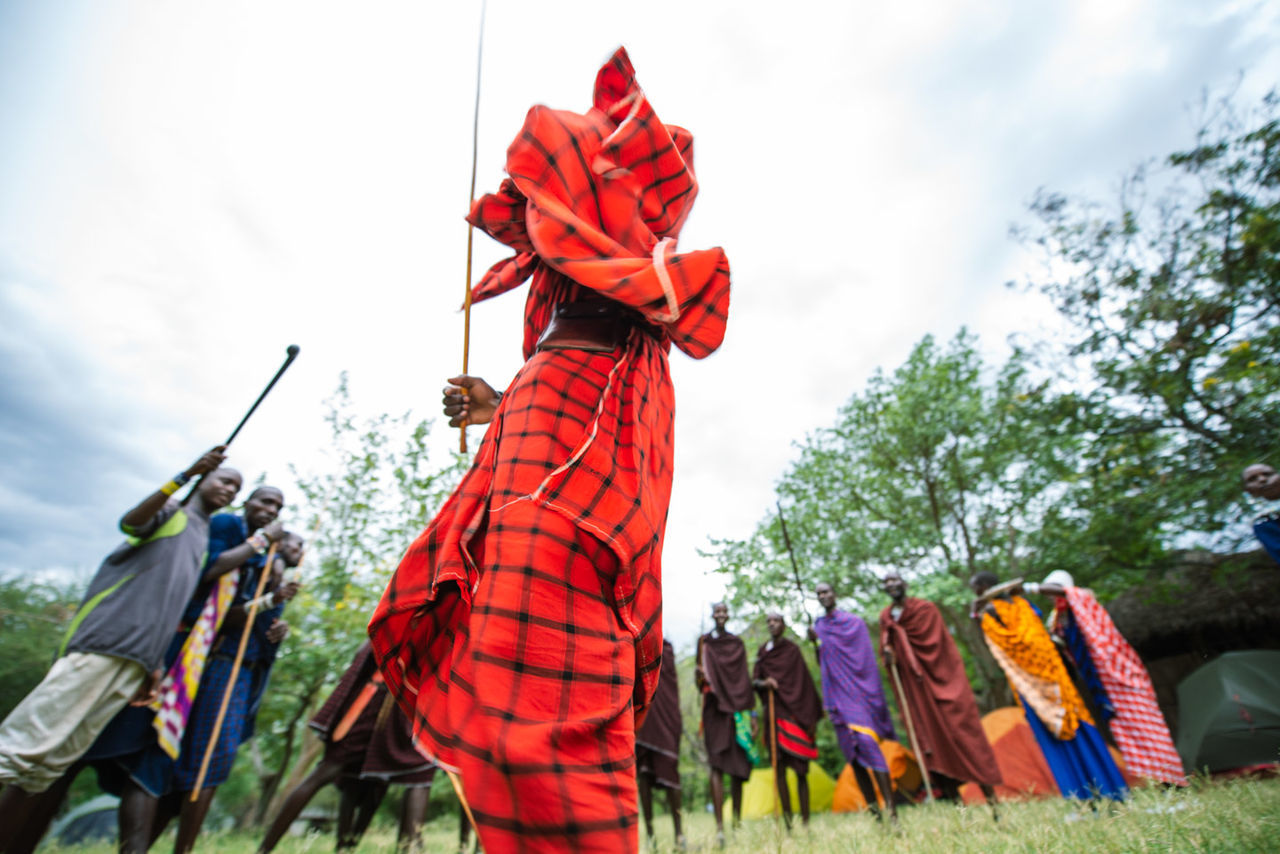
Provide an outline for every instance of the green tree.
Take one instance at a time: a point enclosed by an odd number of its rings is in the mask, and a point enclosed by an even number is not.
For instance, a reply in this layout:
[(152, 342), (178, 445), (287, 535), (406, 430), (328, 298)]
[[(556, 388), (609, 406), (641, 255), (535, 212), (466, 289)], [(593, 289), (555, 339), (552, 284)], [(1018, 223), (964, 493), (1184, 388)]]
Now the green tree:
[(886, 602), (879, 590), (879, 574), (891, 567), (910, 579), (914, 594), (934, 601), (976, 669), (977, 683), (986, 706), (1008, 702), (1007, 686), (968, 615), (967, 578), (985, 569), (1007, 577), (1022, 574), (1032, 559), (1033, 536), (1045, 516), (1066, 491), (1062, 484), (1074, 470), (1077, 442), (1054, 426), (1053, 401), (1043, 384), (1033, 384), (1020, 352), (990, 376), (976, 351), (976, 339), (963, 330), (944, 348), (928, 336), (916, 345), (906, 362), (889, 376), (879, 371), (840, 409), (835, 425), (806, 437), (797, 460), (778, 485), (799, 567), (798, 580), (785, 549), (778, 519), (771, 514), (746, 541), (716, 541), (714, 553), (730, 581), (732, 600), (740, 606), (774, 602), (799, 615), (817, 582), (827, 580), (871, 620)]
[(68, 585), (61, 586), (11, 578), (0, 581), (0, 721), (42, 680), (53, 662), (68, 624), (79, 602), (80, 592), (76, 587)]
[[(1241, 112), (1228, 99), (1206, 104), (1207, 117), (1191, 148), (1134, 171), (1123, 183), (1118, 199), (1107, 205), (1042, 190), (1030, 207), (1038, 223), (1017, 233), (1043, 249), (1048, 264), (1030, 283), (1050, 297), (1075, 336), (1059, 365), (1065, 373), (1085, 368), (1088, 388), (1077, 395), (1078, 429), (1092, 440), (1089, 493), (1077, 495), (1085, 512), (1074, 520), (1087, 552), (1091, 535), (1142, 527), (1166, 544), (1179, 534), (1216, 532), (1238, 515), (1241, 498), (1239, 473), (1246, 464), (1264, 459), (1280, 463), (1280, 180), (1280, 100), (1273, 91), (1255, 109)], [(1148, 542), (1137, 549), (1093, 541), (1100, 554), (1124, 564), (1151, 565), (1161, 553)]]

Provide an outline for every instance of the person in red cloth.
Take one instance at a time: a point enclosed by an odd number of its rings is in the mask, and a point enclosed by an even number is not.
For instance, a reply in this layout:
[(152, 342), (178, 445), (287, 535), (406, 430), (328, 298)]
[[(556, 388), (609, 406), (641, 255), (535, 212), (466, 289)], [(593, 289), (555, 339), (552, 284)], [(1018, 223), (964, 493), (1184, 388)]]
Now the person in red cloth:
[(411, 718), (416, 745), (439, 763), (458, 772), (486, 851), (633, 851), (639, 846), (634, 734), (656, 688), (661, 662), (661, 551), (672, 480), (674, 399), (668, 363), (670, 345), (697, 359), (716, 350), (724, 336), (730, 290), (729, 265), (722, 249), (676, 252), (676, 239), (696, 195), (690, 133), (660, 121), (639, 85), (625, 50), (619, 49), (597, 75), (593, 105), (584, 115), (535, 105), (508, 151), (507, 173), (499, 191), (475, 201), (468, 220), (517, 253), (490, 269), (473, 291), (477, 302), (504, 292), (532, 277), (525, 313), (524, 366), (499, 400), (471, 377), (458, 377), (447, 398), (464, 397), (454, 422), (492, 420), (469, 472), (401, 562), (368, 626), (374, 652), (390, 691)]
[(968, 780), (978, 783), (994, 811), (997, 802), (994, 786), (1003, 782), (993, 750), (982, 728), (978, 706), (966, 674), (964, 663), (935, 603), (907, 596), (907, 584), (897, 572), (889, 572), (882, 580), (883, 589), (892, 602), (880, 612), (880, 647), (886, 671), (898, 673), (902, 691), (891, 679), (899, 707), (909, 716), (919, 754), (916, 759), (929, 770), (945, 799), (959, 800), (959, 786)]
[(644, 724), (636, 733), (637, 782), (646, 832), (651, 848), (656, 845), (653, 828), (652, 787), (656, 786), (665, 789), (674, 828), (675, 844), (682, 851), (685, 846), (681, 817), (681, 786), (678, 766), (680, 739), (683, 731), (674, 648), (669, 641), (664, 640), (662, 665), (657, 689)]
[[(407, 787), (402, 798), (398, 848), (407, 851), (417, 839), (425, 817), (436, 766), (413, 748), (408, 720), (388, 696), (384, 682), (378, 674), (368, 641), (360, 647), (335, 689), (308, 724), (324, 742), (324, 755), (312, 773), (289, 793), (259, 847), (260, 854), (271, 852), (304, 808), (322, 787), (334, 782), (340, 790), (336, 851), (355, 850), (391, 783)], [(466, 820), (462, 821), (462, 845), (469, 836)]]
[(695, 677), (697, 688), (702, 696), (701, 726), (710, 766), (710, 786), (719, 846), (723, 847), (725, 842), (723, 822), (724, 774), (730, 775), (733, 822), (735, 829), (741, 822), (743, 784), (750, 776), (752, 765), (751, 757), (758, 728), (754, 710), (755, 702), (745, 646), (741, 639), (725, 629), (730, 613), (724, 601), (712, 605), (713, 630), (699, 638), (697, 651)]
[(798, 796), (803, 824), (808, 825), (810, 814), (809, 790), (807, 777), (809, 762), (817, 758), (814, 730), (823, 713), (822, 703), (800, 648), (785, 636), (785, 617), (774, 611), (766, 616), (770, 639), (759, 650), (753, 673), (753, 684), (759, 693), (767, 714), (765, 741), (776, 760), (776, 784), (786, 828), (791, 829), (791, 806), (787, 770), (795, 770), (798, 780)]
[(1152, 681), (1139, 655), (1125, 639), (1091, 590), (1074, 585), (1073, 577), (1064, 570), (1054, 570), (1040, 584), (1024, 583), (1023, 590), (1054, 597), (1055, 610), (1051, 618), (1051, 631), (1062, 639), (1082, 678), (1082, 693), (1088, 692), (1107, 720), (1108, 729), (1131, 774), (1172, 786), (1186, 786), (1187, 782), (1182, 763), (1159, 705)]

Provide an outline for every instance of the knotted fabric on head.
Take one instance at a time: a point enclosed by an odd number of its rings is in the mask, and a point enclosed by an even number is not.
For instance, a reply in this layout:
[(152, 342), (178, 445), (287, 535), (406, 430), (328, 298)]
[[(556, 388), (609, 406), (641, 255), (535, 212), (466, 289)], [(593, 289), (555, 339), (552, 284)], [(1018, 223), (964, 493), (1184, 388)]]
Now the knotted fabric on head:
[(472, 301), (481, 301), (514, 288), (532, 276), (561, 274), (610, 298), (639, 310), (650, 323), (660, 326), (678, 348), (698, 359), (715, 350), (722, 341), (729, 286), (729, 266), (722, 248), (676, 253), (676, 240), (698, 193), (692, 162), (692, 136), (686, 129), (661, 123), (637, 81), (625, 49), (620, 48), (597, 74), (593, 106), (585, 115), (536, 105), (528, 112), (524, 127), (508, 149), (507, 177), (497, 191), (475, 201), (468, 220), (517, 253), (493, 266), (475, 287)]

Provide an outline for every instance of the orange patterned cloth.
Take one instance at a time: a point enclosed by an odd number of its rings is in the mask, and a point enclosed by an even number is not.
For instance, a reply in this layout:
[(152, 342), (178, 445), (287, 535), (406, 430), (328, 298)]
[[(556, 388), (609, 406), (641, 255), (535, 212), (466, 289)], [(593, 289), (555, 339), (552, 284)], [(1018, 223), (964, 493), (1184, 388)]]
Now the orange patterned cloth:
[(1071, 740), (1075, 735), (1079, 721), (1092, 722), (1086, 707), (1073, 682), (1054, 642), (1035, 611), (1025, 598), (1015, 595), (1008, 600), (997, 598), (989, 603), (998, 616), (998, 620), (989, 613), (983, 612), (981, 623), (989, 649), (1006, 674), (1021, 703), (1025, 701), (1053, 735), (1060, 740)]
[[(532, 277), (525, 313), (524, 352), (527, 361), (505, 394), (468, 473), (433, 521), (406, 553), (368, 627), (389, 690), (411, 718), (418, 749), (459, 772), (485, 851), (632, 851), (638, 846), (634, 732), (655, 691), (662, 659), (660, 556), (672, 481), (674, 397), (667, 358), (671, 343), (697, 359), (717, 349), (724, 335), (730, 288), (728, 262), (721, 249), (676, 253), (675, 240), (696, 195), (690, 133), (660, 122), (638, 84), (626, 52), (620, 49), (597, 75), (593, 108), (582, 114), (534, 106), (508, 152), (508, 180), (472, 207), (469, 220), (518, 254), (495, 265), (475, 288), (475, 299), (493, 297)], [(612, 353), (534, 349), (556, 306), (595, 292), (637, 311), (645, 321)]]

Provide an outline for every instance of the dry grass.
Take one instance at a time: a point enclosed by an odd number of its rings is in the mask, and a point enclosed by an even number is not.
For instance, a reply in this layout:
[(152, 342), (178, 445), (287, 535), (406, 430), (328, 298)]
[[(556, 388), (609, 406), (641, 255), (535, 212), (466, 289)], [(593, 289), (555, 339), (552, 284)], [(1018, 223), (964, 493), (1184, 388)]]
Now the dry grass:
[[(1197, 784), (1187, 791), (1137, 790), (1128, 802), (1101, 807), (1096, 814), (1074, 802), (1051, 800), (1001, 805), (1001, 821), (993, 822), (989, 808), (938, 804), (902, 809), (899, 828), (884, 828), (866, 814), (816, 815), (808, 830), (798, 827), (789, 835), (778, 829), (772, 819), (748, 822), (729, 838), (726, 852), (790, 854), (867, 851), (976, 853), (996, 852), (1233, 852), (1272, 852), (1280, 850), (1280, 779)], [(204, 838), (196, 850), (201, 854), (253, 854), (258, 837), (239, 834), (214, 834)], [(715, 826), (710, 814), (687, 816), (688, 851), (715, 851)], [(457, 851), (457, 822), (451, 817), (431, 823), (424, 836), (424, 851)], [(281, 854), (326, 854), (334, 849), (332, 837), (315, 836), (287, 839), (277, 850)], [(362, 853), (394, 851), (395, 831), (390, 826), (370, 829), (358, 851)], [(657, 816), (657, 851), (673, 851), (671, 822), (666, 815)], [(114, 846), (73, 849), (81, 854), (112, 854)], [(167, 852), (170, 842), (164, 838), (154, 850)]]

